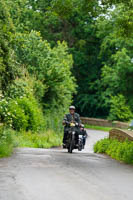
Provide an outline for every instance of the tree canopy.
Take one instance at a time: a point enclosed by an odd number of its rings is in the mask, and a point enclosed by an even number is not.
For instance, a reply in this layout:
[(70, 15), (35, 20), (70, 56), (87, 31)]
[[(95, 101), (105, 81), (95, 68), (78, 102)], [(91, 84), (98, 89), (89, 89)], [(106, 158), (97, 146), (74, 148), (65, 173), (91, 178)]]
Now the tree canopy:
[[(133, 47), (132, 43), (133, 37), (133, 4), (132, 0), (105, 0), (88, 0), (14, 0), (0, 0), (0, 90), (5, 95), (10, 94), (11, 88), (15, 88), (18, 95), (18, 86), (20, 82), (23, 86), (27, 84), (27, 80), (34, 80), (32, 84), (33, 95), (40, 104), (44, 113), (52, 110), (55, 114), (59, 109), (63, 115), (70, 102), (74, 103), (78, 111), (82, 116), (106, 118), (112, 116), (117, 120), (117, 116), (112, 115), (112, 108), (116, 107), (116, 98), (122, 101), (121, 106), (127, 105), (129, 111), (129, 118), (131, 118), (131, 112), (133, 112), (133, 60)], [(18, 79), (25, 80), (24, 84)], [(125, 120), (128, 120), (127, 115)]]

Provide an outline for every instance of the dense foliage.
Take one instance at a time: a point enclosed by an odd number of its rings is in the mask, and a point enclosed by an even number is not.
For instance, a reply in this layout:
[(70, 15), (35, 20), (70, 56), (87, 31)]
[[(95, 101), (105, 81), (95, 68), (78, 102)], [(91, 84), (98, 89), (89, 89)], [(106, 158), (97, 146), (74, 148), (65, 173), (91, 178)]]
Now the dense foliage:
[(105, 153), (112, 157), (113, 158), (124, 162), (129, 164), (133, 164), (133, 142), (126, 140), (123, 142), (119, 142), (119, 141), (115, 139), (116, 140), (113, 140), (106, 138), (104, 139), (103, 139), (97, 142), (94, 147), (94, 151), (98, 153)]
[(18, 58), (18, 61), (21, 61), (21, 64), (25, 65), (29, 75), (35, 78), (34, 83), (35, 95), (43, 106), (45, 110), (45, 108), (55, 108), (59, 109), (64, 108), (64, 111), (71, 102), (72, 94), (74, 93), (75, 89), (74, 79), (71, 74), (71, 70), (73, 62), (72, 56), (67, 53), (68, 50), (65, 42), (58, 42), (57, 46), (53, 48), (50, 47), (50, 44), (42, 39), (39, 33), (32, 31), (28, 34), (19, 34), (15, 35), (14, 48)]
[(133, 116), (132, 112), (131, 111), (129, 106), (125, 104), (127, 103), (126, 102), (125, 99), (123, 95), (119, 95), (117, 96), (112, 96), (110, 102), (111, 100), (111, 106), (109, 115), (108, 119), (113, 121), (117, 120), (122, 121), (126, 121), (128, 122)]
[(16, 130), (34, 131), (39, 131), (51, 129), (55, 131), (61, 131), (61, 123), (62, 117), (73, 100), (73, 102), (82, 116), (108, 118), (115, 120), (127, 121), (132, 118), (133, 106), (133, 57), (133, 17), (132, 0), (124, 1), (126, 0), (100, 0), (37, 0), (0, 0), (0, 97), (0, 122), (12, 127)]
[(19, 75), (19, 67), (17, 62), (15, 58), (15, 53), (11, 45), (11, 36), (14, 32), (15, 31), (14, 28), (10, 14), (6, 4), (5, 1), (1, 0), (0, 1), (0, 90), (4, 90), (7, 86), (9, 84)]
[[(43, 125), (47, 126), (46, 122), (40, 119), (43, 114), (51, 117), (50, 113), (60, 112), (59, 120), (63, 115), (71, 102), (72, 96), (75, 91), (75, 80), (71, 72), (73, 61), (72, 56), (68, 52), (67, 44), (64, 42), (59, 42), (53, 47), (45, 40), (41, 36), (39, 32), (33, 31), (25, 31), (25, 26), (22, 25), (25, 20), (20, 22), (22, 15), (19, 13), (27, 8), (26, 2), (16, 1), (6, 1), (0, 0), (1, 18), (1, 23), (0, 21), (1, 29), (1, 63), (0, 65), (1, 69), (0, 86), (1, 100), (0, 105), (1, 103), (0, 115), (1, 121), (11, 126), (17, 130), (23, 129), (24, 130), (37, 130), (44, 126)], [(21, 33), (20, 31), (16, 23), (20, 23)], [(18, 6), (23, 6), (26, 8), (20, 7)]]
[[(111, 96), (123, 95), (125, 98), (125, 102), (133, 112), (132, 98), (133, 100), (132, 81), (132, 69), (133, 63), (132, 59), (133, 19), (132, 0), (124, 1), (125, 0), (114, 1), (103, 1), (93, 0), (88, 1), (84, 0), (64, 0), (40, 0), (36, 1), (26, 0), (18, 0), (14, 1), (10, 0), (5, 0), (3, 4), (8, 13), (9, 21), (13, 26), (11, 30), (16, 33), (11, 37), (13, 42), (12, 48), (17, 56), (17, 63), (21, 63), (17, 69), (21, 68), (21, 72), (25, 69), (37, 79), (35, 84), (37, 95), (42, 102), (43, 99), (43, 106), (46, 107), (56, 106), (63, 102), (67, 102), (65, 108), (71, 102), (71, 98), (74, 91), (73, 80), (69, 78), (68, 71), (72, 72), (77, 81), (77, 93), (75, 94), (73, 99), (76, 106), (81, 115), (86, 116), (100, 117), (105, 118), (109, 116), (112, 101), (111, 100)], [(64, 66), (57, 75), (57, 71), (61, 64), (62, 61)], [(64, 51), (73, 55), (73, 59), (68, 57), (71, 55), (65, 55)], [(53, 67), (46, 72), (48, 65)], [(60, 54), (64, 54), (64, 60), (60, 60), (63, 55)], [(64, 42), (61, 41), (67, 41), (68, 48)], [(62, 80), (60, 79), (64, 79), (63, 85), (61, 88)], [(57, 76), (57, 80), (55, 80), (55, 76)], [(51, 56), (51, 61), (48, 56)], [(44, 98), (46, 102), (44, 104)]]

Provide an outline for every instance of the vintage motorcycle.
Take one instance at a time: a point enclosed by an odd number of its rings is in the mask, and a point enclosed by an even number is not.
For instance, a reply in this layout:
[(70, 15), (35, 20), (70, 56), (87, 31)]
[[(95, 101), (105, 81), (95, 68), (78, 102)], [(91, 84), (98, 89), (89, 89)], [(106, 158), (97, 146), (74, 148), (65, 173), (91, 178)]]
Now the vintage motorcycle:
[(69, 125), (69, 129), (66, 142), (66, 148), (67, 148), (69, 153), (73, 153), (71, 152), (75, 149), (79, 149), (77, 150), (82, 151), (83, 148), (84, 150), (83, 136), (80, 131), (79, 126), (77, 123), (71, 122)]

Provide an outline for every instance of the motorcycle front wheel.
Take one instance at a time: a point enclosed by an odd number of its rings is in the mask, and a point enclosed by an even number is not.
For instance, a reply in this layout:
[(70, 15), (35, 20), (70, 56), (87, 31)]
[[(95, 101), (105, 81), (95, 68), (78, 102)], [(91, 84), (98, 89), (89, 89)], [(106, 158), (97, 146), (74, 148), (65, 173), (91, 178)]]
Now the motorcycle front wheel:
[(68, 150), (69, 153), (73, 153), (72, 152), (74, 148), (75, 142), (75, 135), (73, 133), (71, 139), (70, 144)]
[(82, 151), (83, 147), (83, 143), (82, 140), (79, 140), (78, 147), (78, 151)]

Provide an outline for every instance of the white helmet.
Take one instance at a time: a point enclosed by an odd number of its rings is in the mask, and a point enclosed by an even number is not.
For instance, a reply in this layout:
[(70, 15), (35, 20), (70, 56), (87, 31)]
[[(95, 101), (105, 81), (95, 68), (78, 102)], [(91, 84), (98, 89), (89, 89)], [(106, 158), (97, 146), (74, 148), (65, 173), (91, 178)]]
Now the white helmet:
[(75, 110), (75, 106), (71, 106), (70, 105), (69, 110)]

